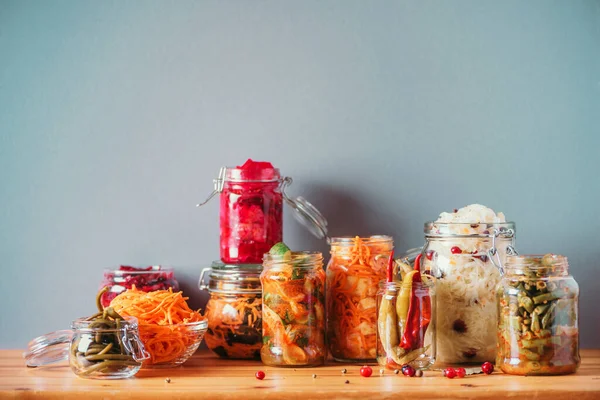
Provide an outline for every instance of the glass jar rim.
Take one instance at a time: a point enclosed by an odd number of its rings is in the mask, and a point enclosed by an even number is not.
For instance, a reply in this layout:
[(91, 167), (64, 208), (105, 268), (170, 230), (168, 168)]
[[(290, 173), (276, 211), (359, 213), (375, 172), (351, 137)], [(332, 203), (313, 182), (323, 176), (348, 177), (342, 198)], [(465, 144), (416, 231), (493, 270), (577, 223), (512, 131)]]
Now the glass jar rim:
[(550, 254), (552, 259), (552, 265), (541, 264), (541, 260), (549, 254), (520, 254), (518, 255), (507, 255), (504, 265), (505, 270), (519, 270), (526, 269), (534, 271), (541, 270), (546, 270), (554, 268), (563, 270), (568, 268), (568, 258), (565, 256), (557, 254)]
[[(502, 231), (512, 231), (513, 236), (516, 232), (516, 225), (513, 221), (501, 222), (491, 222), (493, 223), (475, 221), (462, 223), (452, 222), (446, 222), (428, 221), (424, 223), (424, 232), (426, 237), (490, 237), (494, 236), (494, 230)], [(475, 229), (481, 229), (482, 226), (486, 226), (484, 230), (480, 232), (470, 232)], [(504, 239), (507, 237), (501, 235), (498, 239)], [(461, 231), (466, 233), (456, 233)]]
[(389, 235), (372, 235), (370, 236), (342, 236), (332, 237), (330, 240), (330, 245), (332, 246), (337, 245), (342, 246), (349, 245), (353, 245), (357, 238), (361, 240), (365, 245), (371, 244), (384, 243), (389, 242), (393, 242), (393, 237)]
[(384, 280), (379, 281), (379, 288), (382, 289), (392, 288), (397, 289), (405, 288), (414, 286), (417, 289), (429, 289), (434, 288), (435, 284), (435, 278), (429, 275), (425, 275), (429, 278), (425, 281), (407, 283), (402, 281), (398, 281), (388, 282)]
[[(127, 275), (143, 275), (147, 274), (168, 273), (174, 272), (174, 269), (171, 267), (164, 267), (161, 265), (151, 265), (151, 270), (132, 270), (134, 271), (121, 270), (117, 268), (115, 269), (108, 268), (104, 269), (104, 274)], [(133, 268), (139, 268), (138, 266)]]
[(273, 255), (269, 253), (265, 253), (263, 256), (263, 263), (267, 263), (273, 266), (277, 265), (292, 264), (295, 266), (300, 267), (304, 266), (309, 267), (319, 262), (323, 262), (323, 256), (321, 252), (313, 251), (295, 251), (291, 253), (291, 259), (284, 258), (280, 255)]
[(123, 317), (124, 321), (121, 322), (120, 328), (104, 328), (90, 327), (91, 324), (95, 322), (95, 320), (90, 320), (89, 317), (82, 317), (72, 321), (71, 325), (71, 329), (75, 331), (82, 332), (119, 332), (132, 329), (138, 329), (138, 318), (131, 316), (127, 316)]
[(281, 176), (279, 168), (274, 167), (272, 168), (263, 168), (260, 172), (258, 178), (254, 178), (250, 179), (243, 175), (248, 173), (248, 171), (242, 168), (234, 167), (225, 167), (224, 181), (229, 182), (260, 183), (279, 182), (283, 180), (283, 177)]

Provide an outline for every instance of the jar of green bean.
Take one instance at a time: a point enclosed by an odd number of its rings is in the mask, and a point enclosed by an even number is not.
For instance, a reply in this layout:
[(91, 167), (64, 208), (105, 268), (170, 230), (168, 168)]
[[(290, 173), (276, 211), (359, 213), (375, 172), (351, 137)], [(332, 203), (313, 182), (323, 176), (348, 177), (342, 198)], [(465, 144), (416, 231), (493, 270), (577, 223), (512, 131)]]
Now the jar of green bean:
[(579, 288), (577, 283), (569, 273), (567, 257), (547, 253), (546, 255), (508, 255), (503, 270), (503, 277), (497, 287), (498, 311), (498, 343), (496, 364), (504, 373), (519, 375), (557, 375), (574, 373), (580, 365), (578, 320), (578, 304)]
[(24, 356), (28, 367), (37, 367), (69, 359), (70, 368), (81, 378), (104, 379), (117, 379), (128, 378), (136, 374), (141, 367), (143, 361), (149, 357), (139, 337), (137, 319), (133, 317), (121, 317), (110, 308), (106, 308), (106, 312), (97, 314), (88, 318), (81, 318), (72, 322), (70, 330), (62, 330), (43, 335), (31, 341), (28, 345), (28, 349)]

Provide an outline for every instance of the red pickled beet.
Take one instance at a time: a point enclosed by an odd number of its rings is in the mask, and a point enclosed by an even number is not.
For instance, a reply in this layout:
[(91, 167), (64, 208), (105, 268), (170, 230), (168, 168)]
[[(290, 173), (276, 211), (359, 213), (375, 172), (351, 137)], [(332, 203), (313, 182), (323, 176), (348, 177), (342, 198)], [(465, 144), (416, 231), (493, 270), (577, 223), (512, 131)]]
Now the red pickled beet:
[(466, 376), (466, 372), (465, 368), (460, 367), (455, 370), (458, 378), (464, 378)]
[(366, 365), (360, 368), (360, 375), (364, 377), (370, 377), (372, 374), (372, 368)]
[(444, 376), (450, 379), (452, 379), (456, 377), (457, 375), (457, 373), (455, 369), (450, 367), (443, 370), (443, 372)]
[(416, 371), (412, 366), (408, 365), (404, 365), (402, 368), (402, 371), (403, 375), (411, 377), (415, 376), (416, 372)]
[(257, 371), (255, 374), (256, 379), (261, 380), (263, 380), (265, 377), (265, 372), (261, 371)]
[(457, 246), (453, 246), (451, 249), (451, 253), (454, 254), (461, 254), (462, 252), (462, 250)]
[(490, 374), (494, 371), (494, 367), (492, 363), (488, 362), (484, 362), (481, 367), (481, 368), (484, 373), (489, 375)]

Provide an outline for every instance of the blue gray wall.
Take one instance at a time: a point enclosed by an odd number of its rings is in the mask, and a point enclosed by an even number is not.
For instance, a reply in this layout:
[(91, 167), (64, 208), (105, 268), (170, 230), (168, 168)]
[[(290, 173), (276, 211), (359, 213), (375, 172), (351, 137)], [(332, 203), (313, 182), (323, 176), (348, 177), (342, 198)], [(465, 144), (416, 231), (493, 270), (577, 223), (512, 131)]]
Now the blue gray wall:
[[(200, 270), (218, 256), (218, 201), (197, 210), (194, 205), (208, 194), (220, 166), (239, 164), (249, 157), (272, 161), (295, 180), (290, 192), (310, 199), (328, 217), (332, 235), (393, 234), (399, 251), (423, 243), (422, 224), (440, 212), (478, 201), (502, 212), (517, 223), (519, 251), (565, 253), (581, 289), (582, 346), (600, 347), (599, 235), (600, 5), (598, 1), (220, 1), (0, 1), (0, 294), (0, 348), (22, 347), (35, 335), (67, 327), (72, 319), (91, 313), (103, 268), (121, 264), (172, 264), (193, 304), (200, 307), (206, 299), (195, 286)], [(324, 243), (312, 238), (286, 213), (285, 239), (295, 248), (328, 251)]]

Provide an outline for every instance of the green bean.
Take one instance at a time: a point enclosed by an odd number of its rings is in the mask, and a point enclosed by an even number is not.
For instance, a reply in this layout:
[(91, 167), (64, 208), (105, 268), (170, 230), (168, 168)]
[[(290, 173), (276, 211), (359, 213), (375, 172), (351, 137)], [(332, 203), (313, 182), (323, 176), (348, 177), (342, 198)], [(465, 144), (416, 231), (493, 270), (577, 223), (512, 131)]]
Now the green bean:
[(85, 319), (85, 321), (90, 321), (96, 318), (97, 318), (102, 315), (102, 312), (98, 312), (94, 314)]
[(539, 361), (541, 357), (540, 356), (540, 355), (530, 350), (523, 348), (519, 348), (519, 353), (525, 356), (528, 360), (533, 361)]
[(99, 355), (97, 356), (103, 355), (109, 352), (113, 346), (113, 343), (109, 343), (103, 350), (96, 354)]
[(536, 312), (538, 316), (542, 316), (550, 306), (549, 304), (542, 304), (535, 307), (534, 312)]
[(534, 311), (531, 315), (532, 322), (531, 323), (531, 331), (535, 332), (539, 332), (541, 328), (540, 327), (540, 322), (538, 314)]
[(123, 318), (122, 316), (115, 311), (112, 307), (108, 307), (106, 310), (108, 316), (109, 316), (115, 320), (122, 320)]
[[(100, 318), (93, 321), (87, 326), (91, 329), (97, 328), (108, 329), (110, 329), (114, 324), (114, 322), (107, 319)], [(104, 327), (101, 326), (104, 325)]]
[(534, 306), (532, 299), (526, 296), (523, 296), (519, 298), (519, 305), (523, 307), (524, 307), (527, 312), (532, 313)]
[(99, 291), (96, 297), (96, 304), (99, 312), (102, 313), (104, 309), (103, 305), (102, 307), (101, 299), (102, 295), (110, 289), (108, 288), (110, 287), (106, 286)]
[(547, 302), (559, 299), (565, 295), (566, 294), (564, 291), (560, 290), (556, 290), (551, 292), (538, 295), (533, 298), (533, 302), (536, 304), (541, 304), (539, 303)]
[(541, 339), (526, 340), (522, 340), (522, 346), (525, 348), (534, 348), (542, 346), (546, 346), (550, 345), (550, 338), (539, 338)]
[(124, 348), (121, 337), (120, 333), (121, 331), (121, 319), (117, 319), (116, 322), (116, 331), (115, 335), (117, 339), (121, 355), (122, 353), (123, 355)]
[(101, 348), (91, 347), (89, 348), (88, 348), (84, 354), (84, 356), (87, 356), (96, 354), (100, 353), (103, 349)]
[(554, 321), (555, 315), (554, 311), (556, 307), (556, 302), (553, 302), (549, 307), (546, 313), (543, 317), (541, 322), (544, 329), (548, 328), (550, 324)]
[(100, 343), (102, 340), (102, 333), (100, 332), (96, 332), (95, 337), (95, 342)]
[(109, 367), (118, 366), (136, 366), (140, 364), (136, 362), (124, 361), (120, 361), (109, 360), (97, 363), (85, 368), (78, 372), (81, 375), (88, 375), (93, 372)]
[(101, 354), (98, 354), (94, 355), (86, 356), (85, 359), (89, 361), (110, 360), (132, 360), (132, 356), (128, 355), (118, 354), (107, 354), (99, 355)]

